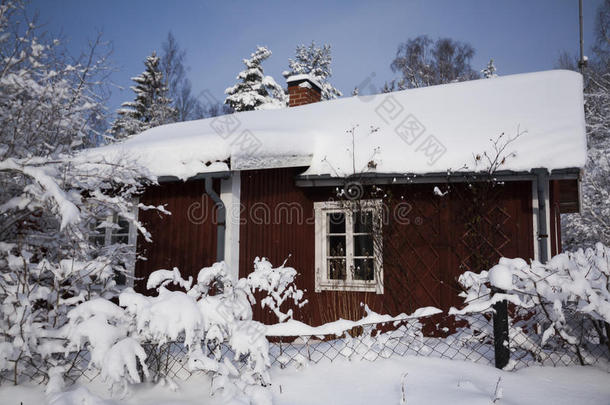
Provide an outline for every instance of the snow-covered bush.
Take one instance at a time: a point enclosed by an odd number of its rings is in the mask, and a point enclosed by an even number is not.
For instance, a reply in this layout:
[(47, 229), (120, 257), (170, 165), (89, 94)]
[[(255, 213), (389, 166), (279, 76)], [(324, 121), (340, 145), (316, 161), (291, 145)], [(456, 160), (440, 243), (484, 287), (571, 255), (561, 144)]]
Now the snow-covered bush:
[[(514, 305), (516, 312), (509, 335), (511, 344), (533, 353), (539, 358), (542, 353), (541, 348), (558, 344), (569, 347), (584, 365), (592, 362), (593, 358), (588, 351), (592, 346), (601, 347), (608, 351), (610, 347), (610, 248), (598, 242), (593, 248), (558, 254), (545, 264), (533, 260), (529, 265), (525, 260), (503, 258), (489, 270), (478, 273), (466, 272), (460, 276), (459, 282), (466, 291), (462, 293), (466, 306), (460, 310), (452, 308), (450, 314), (484, 313), (493, 311), (493, 304), (505, 300)], [(527, 330), (521, 327), (520, 320), (534, 319), (538, 324)]]
[(0, 6), (0, 382), (8, 380), (16, 384), (26, 379), (42, 382), (51, 381), (54, 387), (60, 382), (74, 356), (68, 349), (65, 335), (69, 312), (80, 303), (97, 298), (110, 298), (119, 293), (114, 276), (125, 271), (125, 265), (135, 259), (132, 248), (121, 242), (100, 248), (91, 236), (100, 230), (117, 226), (104, 221), (111, 214), (120, 216), (140, 230), (145, 238), (150, 237), (133, 215), (138, 204), (131, 198), (138, 194), (142, 180), (149, 177), (147, 173), (127, 158), (106, 162), (103, 157), (87, 158), (76, 150), (93, 144), (100, 138), (99, 124), (103, 119), (103, 94), (99, 80), (108, 72), (104, 57), (99, 52), (101, 43), (98, 39), (81, 58), (71, 59), (57, 40), (45, 40), (34, 23), (28, 20), (21, 1), (4, 1)]
[[(129, 383), (139, 382), (138, 362), (144, 376), (149, 377), (143, 346), (160, 347), (169, 342), (183, 342), (187, 352), (186, 361), (191, 372), (202, 371), (212, 376), (212, 393), (220, 392), (227, 397), (242, 392), (254, 403), (268, 403), (270, 395), (266, 388), (270, 382), (268, 370), (270, 365), (266, 326), (252, 319), (252, 306), (255, 302), (254, 291), (266, 293), (261, 305), (268, 306), (283, 320), (290, 318), (292, 314), (280, 312), (281, 303), (290, 297), (296, 305), (302, 305), (303, 292), (295, 287), (294, 282), (297, 273), (295, 269), (282, 266), (275, 268), (265, 259), (256, 258), (253, 271), (248, 277), (234, 280), (227, 275), (223, 261), (201, 270), (196, 280), (183, 278), (178, 269), (154, 271), (148, 278), (147, 288), (157, 290), (157, 296), (146, 296), (128, 288), (119, 295), (119, 306), (102, 299), (85, 302), (74, 309), (68, 315), (70, 322), (66, 329), (70, 350), (89, 349), (91, 356), (90, 366), (100, 369), (103, 377), (113, 385), (125, 390)], [(165, 378), (162, 372), (170, 370), (156, 370), (162, 375), (153, 375), (153, 379)]]
[(249, 287), (252, 293), (259, 291), (263, 292), (267, 294), (260, 302), (262, 308), (269, 308), (277, 317), (280, 323), (293, 318), (293, 312), (291, 308), (286, 312), (282, 312), (281, 308), (284, 303), (291, 301), (300, 308), (306, 304), (308, 300), (303, 300), (303, 291), (297, 288), (294, 282), (297, 273), (295, 269), (283, 265), (277, 268), (273, 268), (270, 262), (264, 259), (256, 258), (254, 262), (254, 272), (248, 275), (247, 279)]

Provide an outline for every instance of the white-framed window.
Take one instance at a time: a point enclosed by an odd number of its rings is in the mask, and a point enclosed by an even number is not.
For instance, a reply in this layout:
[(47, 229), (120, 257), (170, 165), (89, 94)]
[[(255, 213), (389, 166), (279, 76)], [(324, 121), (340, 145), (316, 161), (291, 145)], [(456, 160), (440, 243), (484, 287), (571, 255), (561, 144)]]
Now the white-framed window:
[(316, 239), (315, 243), (316, 265), (315, 292), (326, 290), (353, 291), (365, 291), (383, 294), (383, 284), (381, 200), (362, 200), (358, 201), (327, 201), (314, 203)]
[[(115, 270), (115, 281), (117, 285), (133, 287), (133, 283), (135, 271), (137, 232), (135, 225), (120, 215), (114, 213), (108, 215), (104, 220), (90, 225), (89, 241), (102, 249), (118, 244), (124, 245), (123, 249), (128, 250), (124, 261), (119, 264), (127, 270), (127, 274)], [(137, 207), (134, 214), (137, 221)]]

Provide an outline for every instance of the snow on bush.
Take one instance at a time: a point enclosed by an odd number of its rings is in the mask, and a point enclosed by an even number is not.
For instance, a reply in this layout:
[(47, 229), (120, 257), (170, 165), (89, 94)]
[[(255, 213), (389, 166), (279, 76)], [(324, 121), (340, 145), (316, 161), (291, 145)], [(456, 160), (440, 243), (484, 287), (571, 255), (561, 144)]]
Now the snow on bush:
[(247, 276), (248, 282), (253, 292), (260, 291), (266, 292), (267, 296), (261, 300), (261, 308), (267, 307), (277, 316), (280, 323), (292, 318), (294, 312), (290, 308), (285, 314), (280, 309), (283, 303), (290, 300), (299, 307), (304, 306), (308, 301), (303, 299), (303, 291), (296, 288), (294, 281), (297, 273), (295, 269), (287, 268), (283, 265), (274, 269), (269, 261), (256, 258), (254, 262), (255, 271)]
[[(125, 392), (129, 384), (141, 382), (141, 375), (150, 378), (143, 346), (159, 347), (167, 342), (183, 342), (187, 350), (187, 364), (191, 371), (202, 371), (212, 376), (212, 393), (222, 392), (223, 396), (230, 397), (240, 393), (247, 396), (254, 403), (268, 403), (269, 394), (264, 393), (270, 382), (268, 370), (270, 365), (266, 326), (252, 319), (252, 307), (255, 303), (254, 292), (267, 293), (262, 302), (263, 307), (270, 307), (282, 321), (291, 318), (292, 312), (283, 313), (280, 309), (282, 303), (289, 298), (297, 305), (302, 305), (303, 292), (295, 287), (296, 270), (283, 265), (275, 269), (267, 259), (256, 258), (253, 271), (248, 277), (235, 280), (228, 276), (223, 262), (201, 269), (194, 284), (192, 278), (185, 280), (178, 269), (154, 271), (148, 278), (147, 287), (157, 291), (157, 296), (146, 296), (128, 288), (119, 295), (119, 305), (100, 298), (84, 302), (68, 313), (69, 323), (65, 330), (69, 343), (67, 350), (89, 349), (91, 355), (90, 366), (100, 369), (102, 377), (114, 388), (119, 387)], [(162, 374), (155, 378), (166, 378)]]
[[(522, 259), (501, 258), (498, 264), (489, 270), (478, 273), (466, 272), (459, 277), (459, 281), (466, 291), (460, 295), (464, 298), (466, 306), (460, 310), (452, 308), (449, 313), (455, 315), (491, 312), (496, 302), (505, 300), (515, 305), (517, 317), (535, 319), (538, 323), (534, 331), (521, 329), (518, 325), (518, 321), (514, 322), (510, 331), (511, 344), (518, 346), (540, 357), (544, 353), (540, 350), (553, 338), (572, 349), (584, 365), (594, 360), (588, 350), (589, 345), (604, 345), (610, 350), (609, 334), (610, 330), (610, 248), (598, 242), (594, 248), (562, 253), (555, 256), (545, 264), (534, 260), (529, 264)], [(531, 339), (531, 333), (539, 335), (539, 339)]]
[[(150, 176), (145, 169), (124, 156), (108, 163), (103, 156), (85, 159), (79, 152), (81, 148), (95, 145), (103, 136), (100, 131), (104, 118), (102, 78), (108, 73), (100, 37), (78, 58), (71, 58), (58, 40), (45, 40), (45, 36), (27, 16), (24, 2), (4, 0), (0, 5), (0, 146), (0, 289), (0, 380), (17, 384), (25, 380), (47, 382), (56, 390), (61, 384), (62, 376), (70, 370), (75, 356), (67, 341), (69, 314), (76, 306), (88, 300), (107, 299), (117, 295), (119, 291), (115, 278), (126, 273), (126, 266), (135, 260), (133, 246), (119, 242), (101, 246), (95, 242), (96, 235), (117, 225), (104, 221), (110, 216), (121, 217), (137, 229), (148, 241), (151, 237), (133, 215), (139, 205), (133, 199)], [(102, 316), (82, 314), (76, 318), (90, 326), (111, 328), (117, 320), (104, 312)], [(100, 348), (115, 343), (99, 341)]]

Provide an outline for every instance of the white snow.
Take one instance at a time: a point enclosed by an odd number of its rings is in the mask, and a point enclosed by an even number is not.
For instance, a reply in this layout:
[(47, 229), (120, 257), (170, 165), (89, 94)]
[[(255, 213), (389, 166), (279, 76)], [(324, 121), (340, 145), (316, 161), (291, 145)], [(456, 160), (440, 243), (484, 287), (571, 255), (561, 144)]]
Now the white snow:
[[(272, 375), (274, 383), (272, 387), (274, 405), (327, 404), (345, 405), (360, 404), (398, 404), (401, 399), (401, 377), (406, 373), (404, 380), (406, 404), (418, 404), (487, 405), (492, 404), (499, 377), (502, 397), (498, 404), (550, 404), (559, 405), (586, 404), (607, 404), (610, 397), (610, 386), (607, 373), (591, 367), (532, 367), (513, 372), (501, 371), (488, 366), (467, 362), (421, 357), (407, 357), (379, 360), (373, 363), (367, 361), (323, 363), (299, 369), (289, 368), (285, 369), (273, 368)], [(109, 399), (109, 395), (105, 387), (98, 383), (89, 383), (46, 398), (50, 405), (78, 405), (82, 404), (99, 405), (161, 405), (220, 404), (224, 403), (247, 404), (236, 399), (228, 403), (221, 395), (209, 397), (210, 381), (208, 377), (200, 375), (191, 377), (188, 381), (176, 381), (176, 386), (164, 384), (138, 386), (129, 397)], [(7, 385), (0, 387), (0, 404), (30, 404), (45, 403), (43, 387), (14, 386)]]
[[(295, 74), (297, 75), (292, 75), (286, 78), (286, 82), (289, 83), (302, 80), (307, 80), (314, 84), (315, 85), (320, 89), (322, 89), (322, 86), (312, 75), (308, 74)], [(303, 83), (298, 86), (305, 87), (300, 85), (304, 84)]]
[(440, 309), (432, 307), (425, 307), (417, 309), (413, 314), (409, 315), (403, 313), (397, 316), (383, 315), (373, 312), (365, 305), (366, 316), (357, 321), (341, 319), (315, 327), (311, 326), (299, 321), (291, 319), (285, 322), (267, 326), (266, 336), (322, 336), (331, 335), (340, 336), (346, 331), (355, 327), (369, 324), (398, 322), (410, 319), (415, 319), (441, 313)]
[(490, 269), (488, 275), (491, 285), (497, 288), (504, 290), (513, 290), (512, 272), (510, 268), (501, 264), (497, 264)]
[[(473, 163), (473, 154), (492, 150), (491, 140), (503, 133), (510, 138), (526, 130), (508, 149), (517, 156), (507, 161), (502, 170), (525, 171), (540, 167), (554, 169), (583, 167), (586, 159), (586, 143), (581, 74), (569, 71), (554, 70), (470, 81), (370, 96), (353, 97), (285, 109), (252, 111), (201, 120), (172, 124), (150, 129), (121, 143), (85, 151), (85, 156), (92, 159), (103, 155), (106, 159), (135, 158), (157, 176), (175, 176), (185, 179), (199, 173), (221, 171), (239, 167), (242, 160), (249, 162), (274, 159), (276, 168), (282, 166), (282, 157), (290, 157), (283, 164), (290, 167), (295, 161), (310, 163), (306, 174), (342, 176), (352, 174), (351, 136), (345, 132), (355, 126), (355, 158), (357, 171), (372, 170), (381, 173), (434, 173), (457, 169)], [(366, 169), (372, 155), (377, 169)], [(413, 131), (415, 124), (421, 130)]]

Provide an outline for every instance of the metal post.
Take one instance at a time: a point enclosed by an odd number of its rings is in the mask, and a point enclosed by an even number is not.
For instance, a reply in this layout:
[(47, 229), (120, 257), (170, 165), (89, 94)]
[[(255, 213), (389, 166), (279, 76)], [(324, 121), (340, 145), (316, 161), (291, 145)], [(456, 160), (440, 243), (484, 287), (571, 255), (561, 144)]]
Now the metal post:
[(584, 69), (586, 66), (586, 62), (584, 58), (584, 51), (583, 28), (583, 4), (582, 0), (579, 0), (579, 32), (580, 54), (580, 58), (578, 63), (581, 74), (584, 74)]
[[(493, 324), (494, 336), (495, 367), (502, 370), (508, 363), (510, 359), (508, 314), (507, 301), (503, 300), (494, 304)], [(492, 288), (493, 294), (505, 292), (503, 290)]]
[(219, 195), (214, 191), (213, 186), (213, 178), (210, 176), (205, 177), (205, 188), (206, 192), (210, 197), (215, 204), (217, 209), (217, 214), (216, 218), (217, 226), (217, 248), (216, 261), (220, 262), (220, 261), (224, 260), (225, 242), (226, 211), (224, 204), (221, 199)]
[(547, 215), (548, 208), (546, 202), (548, 197), (549, 179), (549, 175), (547, 169), (535, 169), (532, 171), (536, 174), (537, 188), (538, 210), (538, 235), (537, 235), (539, 247), (539, 261), (542, 263), (546, 263), (549, 259), (549, 255)]

